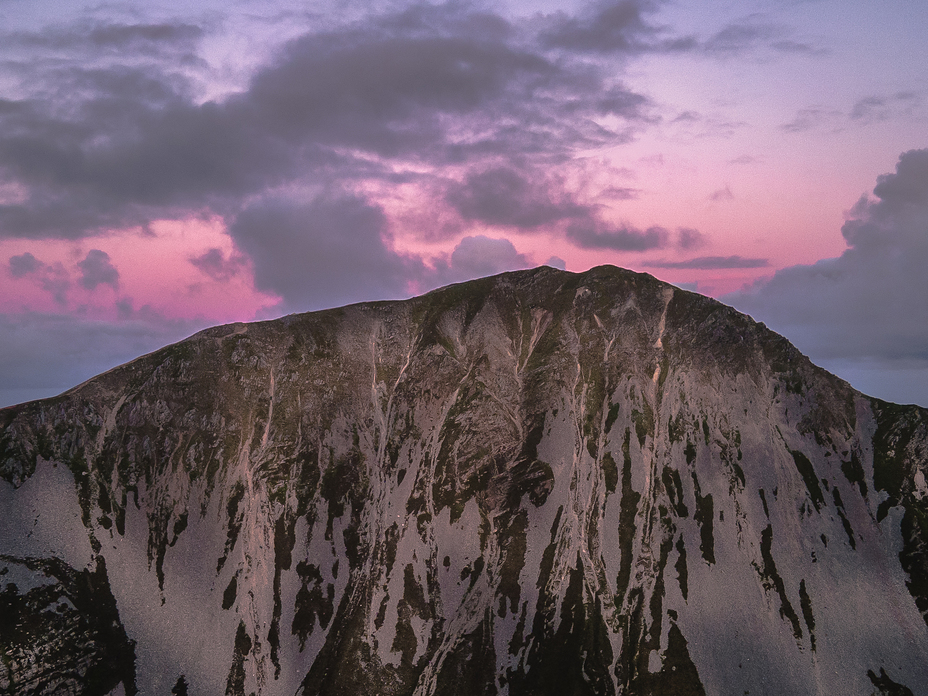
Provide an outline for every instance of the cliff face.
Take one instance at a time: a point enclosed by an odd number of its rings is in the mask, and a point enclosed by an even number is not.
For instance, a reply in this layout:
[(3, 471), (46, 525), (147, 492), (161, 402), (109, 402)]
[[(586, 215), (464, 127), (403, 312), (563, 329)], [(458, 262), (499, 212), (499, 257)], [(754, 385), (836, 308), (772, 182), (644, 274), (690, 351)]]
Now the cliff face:
[(603, 266), (580, 275), (542, 268), (452, 286), (409, 301), (365, 304), (253, 324), (218, 327), (106, 373), (56, 398), (0, 410), (0, 693), (287, 694), (892, 694), (928, 694), (928, 411), (871, 400), (812, 364), (781, 337), (722, 304), (631, 272)]

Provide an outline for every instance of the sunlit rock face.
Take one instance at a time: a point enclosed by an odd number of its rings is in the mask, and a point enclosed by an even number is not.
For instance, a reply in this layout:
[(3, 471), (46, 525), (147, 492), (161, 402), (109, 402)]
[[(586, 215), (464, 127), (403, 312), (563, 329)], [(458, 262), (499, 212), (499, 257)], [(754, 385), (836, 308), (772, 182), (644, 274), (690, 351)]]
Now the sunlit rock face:
[(872, 400), (812, 364), (786, 340), (720, 303), (628, 271), (603, 266), (579, 275), (542, 268), (455, 285), (409, 301), (365, 304), (260, 323), (213, 328), (100, 376), (59, 397), (0, 410), (0, 693), (381, 695), (566, 694), (928, 694), (928, 410)]

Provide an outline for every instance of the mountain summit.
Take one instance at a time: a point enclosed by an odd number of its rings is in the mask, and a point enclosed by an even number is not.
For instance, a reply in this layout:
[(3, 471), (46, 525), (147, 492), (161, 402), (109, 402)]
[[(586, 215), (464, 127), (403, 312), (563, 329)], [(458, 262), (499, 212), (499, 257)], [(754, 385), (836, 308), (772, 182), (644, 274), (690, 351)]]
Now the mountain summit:
[(577, 275), (544, 267), (453, 285), (407, 301), (368, 303), (263, 322), (216, 327), (101, 375), (58, 397), (0, 410), (0, 693), (43, 694), (477, 695), (928, 694), (928, 410), (870, 399), (811, 363), (785, 339), (727, 306), (644, 275), (606, 266)]

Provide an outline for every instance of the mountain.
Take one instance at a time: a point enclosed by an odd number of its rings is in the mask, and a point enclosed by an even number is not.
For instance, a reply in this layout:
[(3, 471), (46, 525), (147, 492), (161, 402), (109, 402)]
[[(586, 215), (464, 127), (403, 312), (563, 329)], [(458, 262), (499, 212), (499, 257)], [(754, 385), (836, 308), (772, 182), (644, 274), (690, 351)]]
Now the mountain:
[(726, 305), (613, 266), (575, 274), (544, 267), (453, 285), (407, 301), (368, 303), (263, 322), (215, 327), (99, 376), (57, 397), (0, 410), (0, 694), (480, 695), (928, 694), (928, 410), (873, 400), (811, 363), (784, 339)]

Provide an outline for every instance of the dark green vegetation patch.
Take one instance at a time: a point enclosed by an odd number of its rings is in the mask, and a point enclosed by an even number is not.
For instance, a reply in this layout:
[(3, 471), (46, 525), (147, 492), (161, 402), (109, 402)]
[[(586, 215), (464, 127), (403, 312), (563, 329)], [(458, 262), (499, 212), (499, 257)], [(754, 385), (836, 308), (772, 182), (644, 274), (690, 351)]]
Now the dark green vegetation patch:
[(136, 694), (135, 645), (127, 636), (119, 617), (116, 602), (111, 592), (104, 558), (98, 557), (94, 570), (76, 570), (58, 559), (31, 559), (0, 555), (0, 561), (26, 568), (44, 580), (37, 587), (21, 593), (15, 584), (9, 583), (0, 595), (0, 652), (6, 668), (18, 664), (18, 669), (4, 670), (11, 680), (4, 694), (23, 696), (30, 694), (79, 693), (88, 696), (104, 696), (121, 684), (128, 696)]

